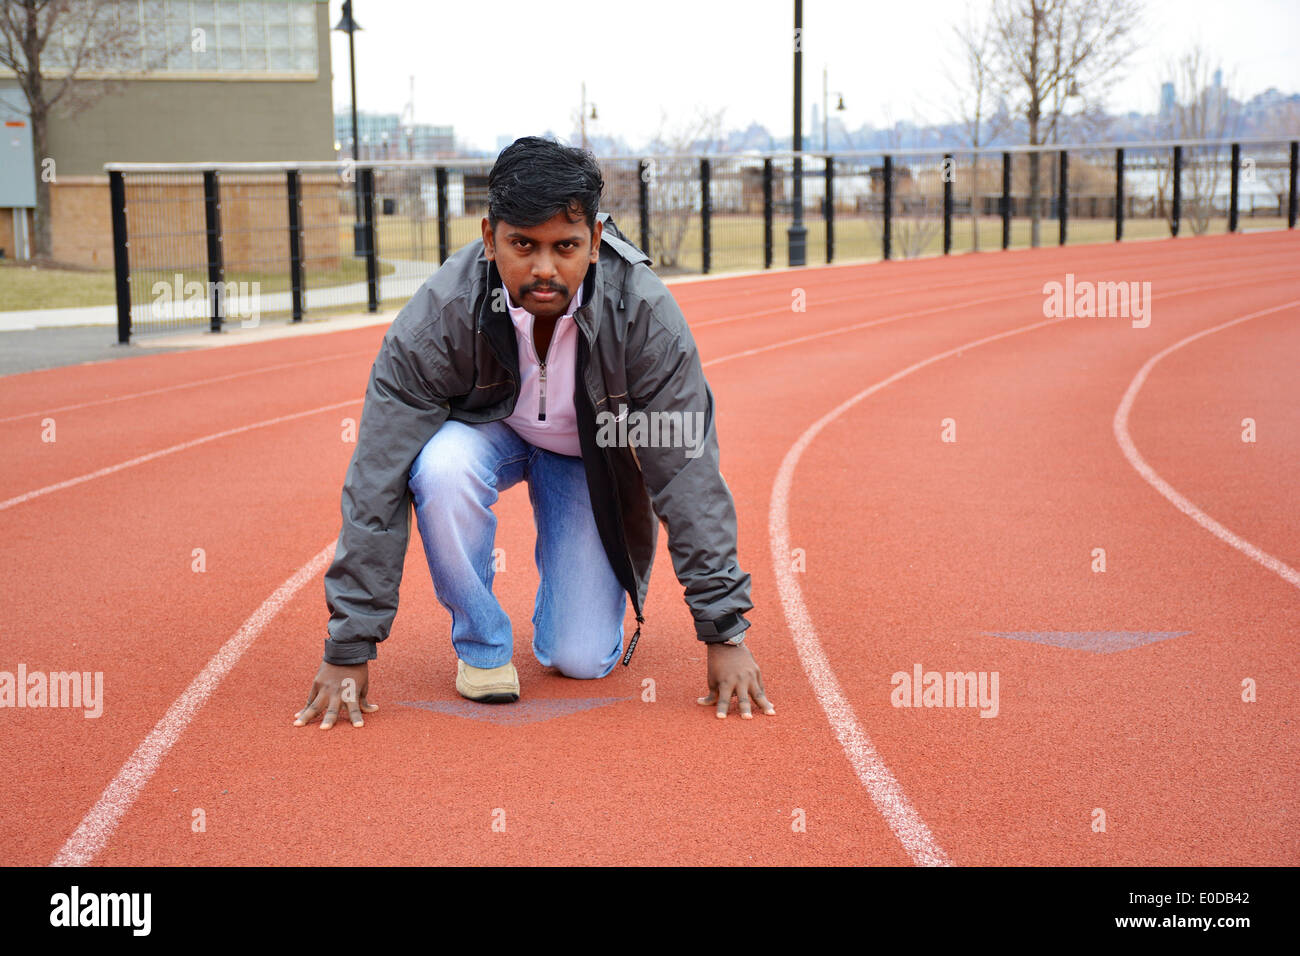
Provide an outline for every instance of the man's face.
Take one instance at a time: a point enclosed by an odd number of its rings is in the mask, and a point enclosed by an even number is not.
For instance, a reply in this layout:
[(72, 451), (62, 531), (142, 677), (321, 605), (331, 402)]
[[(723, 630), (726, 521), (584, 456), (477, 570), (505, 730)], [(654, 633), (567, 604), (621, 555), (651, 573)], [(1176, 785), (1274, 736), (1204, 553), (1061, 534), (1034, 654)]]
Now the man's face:
[(583, 282), (589, 267), (598, 260), (603, 223), (597, 220), (594, 233), (589, 229), (583, 216), (560, 212), (544, 223), (530, 227), (515, 226), (500, 220), (493, 231), (486, 216), (482, 221), (483, 238), (487, 259), (494, 260), (514, 304), (545, 320), (556, 319), (565, 313), (572, 298)]

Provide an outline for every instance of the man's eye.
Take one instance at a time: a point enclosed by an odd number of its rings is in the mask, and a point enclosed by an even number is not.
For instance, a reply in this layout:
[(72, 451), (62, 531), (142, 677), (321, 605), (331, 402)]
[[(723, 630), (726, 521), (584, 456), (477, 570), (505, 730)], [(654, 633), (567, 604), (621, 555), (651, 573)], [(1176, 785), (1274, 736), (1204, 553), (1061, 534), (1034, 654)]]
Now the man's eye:
[(525, 240), (515, 240), (514, 243), (518, 248), (523, 248), (530, 244)]

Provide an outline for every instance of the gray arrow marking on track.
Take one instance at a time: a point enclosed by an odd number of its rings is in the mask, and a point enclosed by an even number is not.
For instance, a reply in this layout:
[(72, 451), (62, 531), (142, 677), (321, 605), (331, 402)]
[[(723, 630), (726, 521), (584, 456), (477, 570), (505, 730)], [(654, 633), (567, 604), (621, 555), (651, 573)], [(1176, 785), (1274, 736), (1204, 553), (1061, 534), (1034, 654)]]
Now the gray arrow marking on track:
[(985, 635), (1062, 647), (1096, 653), (1113, 653), (1193, 633), (1188, 631), (1048, 631), (1044, 632), (984, 632)]
[(523, 700), (512, 703), (498, 704), (477, 703), (469, 700), (449, 700), (400, 702), (402, 706), (408, 706), (460, 717), (505, 725), (517, 725), (543, 721), (632, 699), (621, 697), (591, 698)]

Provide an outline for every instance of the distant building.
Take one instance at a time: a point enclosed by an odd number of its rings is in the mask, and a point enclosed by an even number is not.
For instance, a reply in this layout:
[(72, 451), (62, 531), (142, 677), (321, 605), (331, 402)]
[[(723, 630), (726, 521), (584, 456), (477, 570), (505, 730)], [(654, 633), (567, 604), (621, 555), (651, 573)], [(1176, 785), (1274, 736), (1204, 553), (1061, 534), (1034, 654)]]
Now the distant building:
[[(152, 0), (122, 7), (140, 25), (141, 69), (118, 69), (109, 74), (77, 74), (86, 79), (125, 79), (124, 86), (70, 118), (55, 113), (48, 125), (49, 150), (56, 176), (51, 187), (53, 258), (101, 268), (112, 264), (108, 179), (102, 166), (109, 162), (220, 162), (334, 159), (331, 76), (329, 6), (327, 0)], [(0, 123), (26, 123), (26, 102), (11, 71), (0, 71)], [(70, 53), (52, 41), (43, 54), (49, 80), (63, 75), (57, 64)], [(11, 211), (0, 209), (0, 247), (10, 246), (15, 224)], [(22, 175), (5, 163), (0, 175)], [(164, 64), (146, 71), (148, 61)]]
[[(451, 158), (455, 156), (454, 127), (425, 124), (403, 124), (398, 113), (383, 114), (358, 111), (358, 134), (360, 139), (359, 160)], [(352, 124), (350, 107), (334, 113), (334, 142), (340, 158), (352, 157)]]
[(1159, 113), (1159, 118), (1163, 121), (1169, 119), (1173, 114), (1176, 104), (1176, 96), (1174, 84), (1171, 82), (1162, 82), (1160, 90)]

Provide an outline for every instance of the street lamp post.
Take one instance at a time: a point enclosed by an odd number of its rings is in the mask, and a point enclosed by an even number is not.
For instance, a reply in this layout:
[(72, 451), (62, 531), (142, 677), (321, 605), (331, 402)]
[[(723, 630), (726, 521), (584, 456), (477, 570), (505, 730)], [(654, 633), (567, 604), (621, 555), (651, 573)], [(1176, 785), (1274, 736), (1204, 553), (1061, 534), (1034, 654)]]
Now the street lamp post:
[(794, 76), (793, 129), (792, 222), (787, 232), (788, 240), (788, 265), (793, 266), (804, 266), (806, 259), (806, 230), (803, 219), (802, 132), (802, 115), (801, 102), (802, 92), (801, 75), (802, 59), (802, 0), (794, 0)]
[(352, 150), (354, 182), (354, 255), (358, 257), (366, 255), (364, 224), (361, 220), (361, 196), (359, 179), (355, 176), (359, 153), (358, 119), (354, 43), (354, 33), (362, 28), (357, 24), (352, 15), (352, 0), (343, 0), (342, 15), (334, 30), (344, 32), (348, 34), (351, 100)]
[[(823, 128), (823, 151), (829, 152), (828, 139), (828, 105), (827, 70), (825, 66), (823, 69), (823, 108), (822, 112)], [(835, 91), (838, 101), (836, 109), (841, 112), (846, 110), (842, 92)]]
[[(585, 89), (585, 81), (582, 81), (582, 88), (581, 101), (579, 114), (582, 148), (587, 149), (589, 144), (586, 129), (586, 122), (588, 118), (587, 111), (587, 103)], [(598, 119), (596, 107), (594, 103), (591, 106), (590, 119), (594, 120)]]

